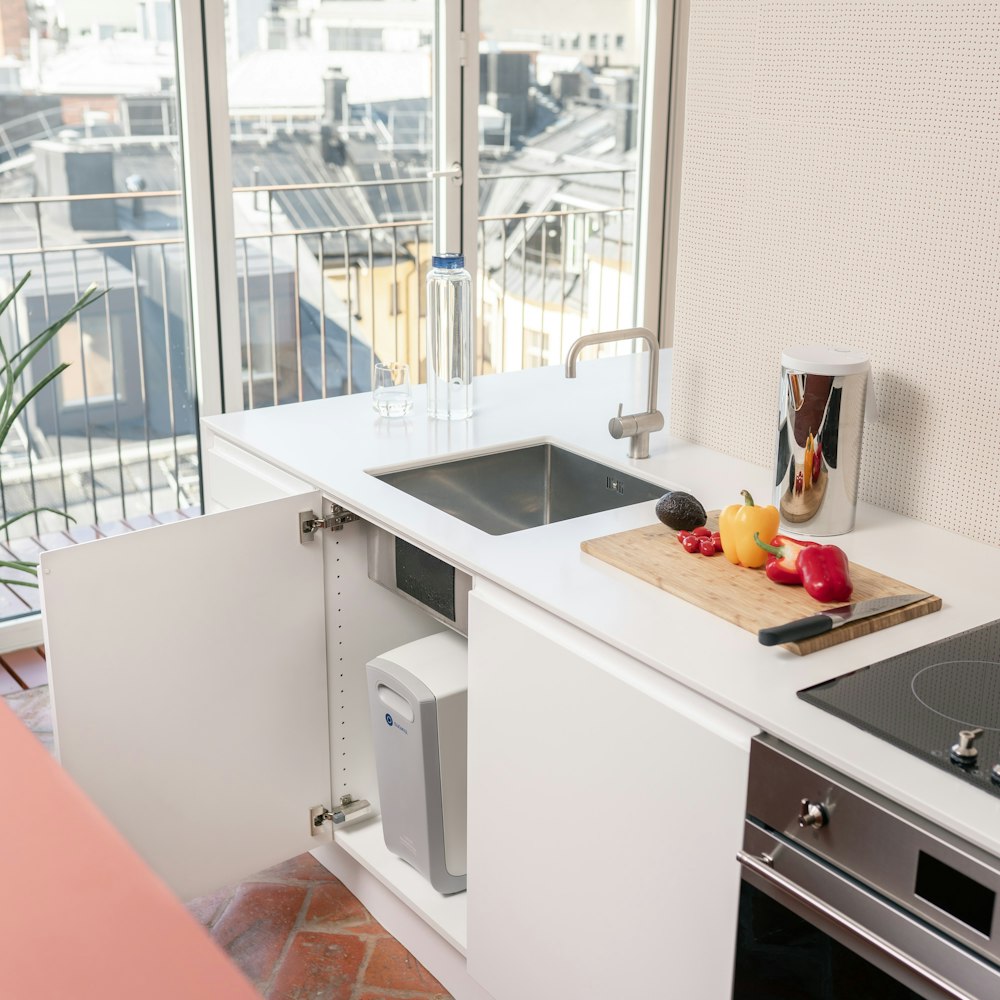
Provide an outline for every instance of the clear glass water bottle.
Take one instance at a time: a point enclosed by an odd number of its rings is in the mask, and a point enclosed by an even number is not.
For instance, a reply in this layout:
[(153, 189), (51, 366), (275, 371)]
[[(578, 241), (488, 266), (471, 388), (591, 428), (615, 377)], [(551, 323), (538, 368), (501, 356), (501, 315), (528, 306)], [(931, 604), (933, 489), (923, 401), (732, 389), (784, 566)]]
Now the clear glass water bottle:
[(453, 253), (433, 255), (431, 268), (427, 280), (427, 387), (428, 415), (433, 418), (451, 420), (467, 419), (473, 414), (473, 386), (474, 350), (471, 317), (472, 283), (470, 273), (464, 268), (464, 255)]

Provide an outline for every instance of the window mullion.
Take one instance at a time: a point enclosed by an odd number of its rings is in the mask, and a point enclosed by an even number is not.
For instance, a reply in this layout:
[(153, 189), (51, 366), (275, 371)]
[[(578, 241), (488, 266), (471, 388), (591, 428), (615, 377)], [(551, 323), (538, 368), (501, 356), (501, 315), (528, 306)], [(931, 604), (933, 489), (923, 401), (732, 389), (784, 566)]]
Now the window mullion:
[(668, 324), (660, 322), (665, 259), (667, 252), (665, 218), (668, 208), (668, 184), (673, 172), (670, 140), (673, 129), (673, 47), (676, 0), (648, 0), (646, 42), (643, 58), (642, 95), (643, 135), (637, 183), (635, 230), (636, 248), (635, 312), (637, 324), (653, 331), (664, 346), (670, 342)]
[(229, 117), (225, 59), (207, 55), (225, 52), (224, 6), (199, 0), (176, 0), (180, 132), (185, 195), (186, 242), (189, 259), (196, 385), (200, 414), (209, 415), (243, 408), (236, 284)]

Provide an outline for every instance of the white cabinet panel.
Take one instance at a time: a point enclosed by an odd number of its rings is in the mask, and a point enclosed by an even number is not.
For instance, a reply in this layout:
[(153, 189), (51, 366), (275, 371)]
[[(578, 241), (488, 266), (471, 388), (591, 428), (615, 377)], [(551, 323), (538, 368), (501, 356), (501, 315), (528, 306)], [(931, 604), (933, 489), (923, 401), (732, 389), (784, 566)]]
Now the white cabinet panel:
[(205, 427), (203, 431), (203, 475), (206, 514), (303, 493), (311, 488), (308, 484), (217, 436)]
[(730, 994), (740, 876), (735, 856), (740, 845), (750, 740), (757, 728), (499, 588), (479, 586), (470, 603), (468, 972), (498, 1000), (607, 1000), (611, 997), (689, 997), (701, 1000), (727, 1000)]
[(41, 574), (47, 647), (58, 750), (64, 767), (155, 870), (184, 898), (194, 897), (310, 848), (308, 808), (330, 802), (322, 542), (298, 543), (298, 512), (318, 508), (319, 494), (308, 494), (44, 553)]

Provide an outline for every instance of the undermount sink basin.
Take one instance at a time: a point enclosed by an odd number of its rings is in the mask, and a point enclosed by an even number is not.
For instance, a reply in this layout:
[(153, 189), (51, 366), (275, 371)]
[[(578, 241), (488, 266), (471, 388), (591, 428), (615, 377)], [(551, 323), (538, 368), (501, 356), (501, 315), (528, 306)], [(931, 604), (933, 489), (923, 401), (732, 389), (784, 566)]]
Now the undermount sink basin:
[(375, 477), (426, 503), (492, 535), (500, 535), (659, 498), (666, 489), (550, 444), (543, 444), (379, 474)]

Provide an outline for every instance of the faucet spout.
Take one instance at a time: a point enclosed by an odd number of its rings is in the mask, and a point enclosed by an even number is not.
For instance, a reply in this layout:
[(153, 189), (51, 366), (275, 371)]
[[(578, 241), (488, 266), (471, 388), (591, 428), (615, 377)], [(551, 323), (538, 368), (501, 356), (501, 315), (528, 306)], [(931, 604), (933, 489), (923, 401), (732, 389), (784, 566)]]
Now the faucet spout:
[(657, 408), (657, 398), (659, 346), (651, 331), (644, 328), (631, 328), (621, 330), (601, 332), (585, 335), (573, 342), (566, 357), (565, 374), (567, 378), (575, 378), (577, 360), (581, 351), (589, 346), (638, 339), (646, 341), (649, 356), (647, 410), (643, 413), (624, 415), (620, 404), (617, 416), (609, 421), (609, 432), (614, 439), (629, 437), (629, 458), (648, 458), (649, 433), (663, 428), (664, 418)]

